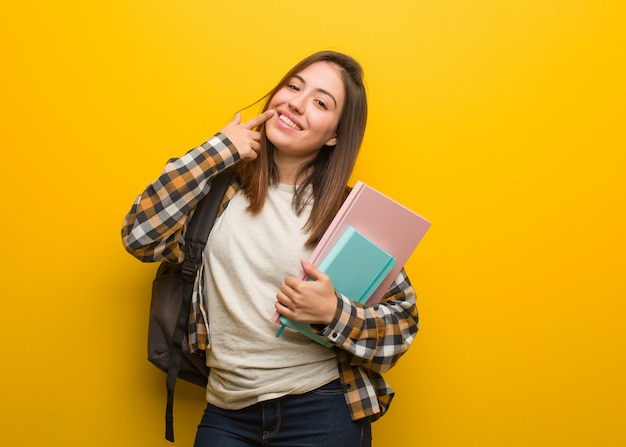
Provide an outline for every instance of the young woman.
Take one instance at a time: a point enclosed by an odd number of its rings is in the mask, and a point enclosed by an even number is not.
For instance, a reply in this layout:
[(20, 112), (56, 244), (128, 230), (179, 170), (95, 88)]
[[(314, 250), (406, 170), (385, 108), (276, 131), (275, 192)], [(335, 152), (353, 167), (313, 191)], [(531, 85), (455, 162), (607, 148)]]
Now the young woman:
[[(195, 447), (289, 446), (346, 447), (371, 445), (370, 422), (385, 414), (394, 394), (382, 377), (407, 350), (417, 331), (418, 321), (414, 292), (403, 270), (379, 305), (360, 305), (336, 293), (328, 276), (306, 261), (348, 194), (347, 186), (364, 134), (368, 107), (360, 64), (344, 54), (326, 51), (311, 55), (292, 68), (268, 95), (261, 115), (241, 124), (239, 115), (204, 144), (167, 163), (162, 174), (137, 198), (124, 222), (122, 233), (125, 248), (143, 262), (164, 261), (175, 263), (183, 261), (184, 227), (199, 200), (211, 192), (211, 179), (222, 170), (234, 165), (235, 174), (204, 252), (203, 267), (196, 281), (197, 301), (194, 308), (201, 325), (193, 348), (205, 349), (210, 373), (206, 394), (208, 404), (197, 433)], [(274, 337), (278, 327), (270, 318), (274, 310), (293, 320), (311, 323), (317, 332), (335, 345), (329, 349), (296, 332), (287, 330), (280, 338)], [(298, 279), (302, 269), (312, 281)]]

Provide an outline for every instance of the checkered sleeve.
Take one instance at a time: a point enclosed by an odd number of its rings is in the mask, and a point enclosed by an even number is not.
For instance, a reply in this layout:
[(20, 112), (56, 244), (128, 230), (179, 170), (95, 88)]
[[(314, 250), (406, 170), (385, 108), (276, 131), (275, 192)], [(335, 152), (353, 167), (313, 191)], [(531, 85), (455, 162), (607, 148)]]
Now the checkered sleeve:
[(352, 366), (358, 366), (379, 374), (387, 372), (408, 349), (418, 330), (418, 315), (415, 303), (415, 293), (403, 268), (388, 292), (379, 303), (372, 305), (365, 305), (356, 303), (345, 297), (339, 295), (338, 306), (333, 322), (323, 330), (322, 334), (338, 347), (349, 354), (349, 361)]
[(143, 262), (166, 261), (175, 263), (183, 260), (184, 252), (181, 248), (184, 241), (183, 234), (186, 223), (199, 201), (208, 191), (211, 178), (217, 173), (239, 160), (239, 155), (235, 147), (225, 135), (218, 133), (202, 145), (191, 150), (181, 157), (169, 160), (160, 176), (138, 196), (124, 220), (122, 228), (122, 242), (127, 251)]

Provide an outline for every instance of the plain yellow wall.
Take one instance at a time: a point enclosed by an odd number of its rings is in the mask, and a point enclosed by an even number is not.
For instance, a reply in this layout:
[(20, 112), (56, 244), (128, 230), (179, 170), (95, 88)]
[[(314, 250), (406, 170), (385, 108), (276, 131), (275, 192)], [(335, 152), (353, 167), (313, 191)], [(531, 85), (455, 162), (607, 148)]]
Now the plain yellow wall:
[[(434, 225), (407, 266), (419, 295), (422, 329), (411, 350), (387, 377), (398, 393), (388, 415), (374, 425), (374, 445), (435, 447), (626, 446), (626, 324), (626, 249), (625, 8), (623, 0), (452, 0), (426, 1), (318, 0), (314, 2), (163, 0), (25, 2), (0, 5), (2, 192), (2, 401), (0, 407), (0, 438), (5, 446), (124, 446), (169, 445), (163, 438), (164, 376), (144, 359), (150, 281), (156, 266), (139, 263), (124, 252), (119, 235), (121, 221), (136, 194), (159, 173), (165, 161), (204, 141), (223, 126), (236, 110), (263, 96), (290, 66), (313, 51), (330, 48), (354, 55), (365, 67), (371, 108), (366, 139), (353, 180), (362, 179), (430, 219)], [(177, 445), (190, 445), (204, 404), (202, 390), (180, 382), (175, 407)]]

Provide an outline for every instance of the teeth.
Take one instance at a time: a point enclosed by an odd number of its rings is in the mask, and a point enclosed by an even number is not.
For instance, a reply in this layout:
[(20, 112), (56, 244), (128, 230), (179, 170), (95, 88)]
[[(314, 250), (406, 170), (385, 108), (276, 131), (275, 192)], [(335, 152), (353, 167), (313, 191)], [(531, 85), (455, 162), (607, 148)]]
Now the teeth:
[(295, 130), (302, 130), (299, 126), (287, 117), (285, 115), (281, 115), (280, 114), (279, 119), (286, 124), (291, 127)]

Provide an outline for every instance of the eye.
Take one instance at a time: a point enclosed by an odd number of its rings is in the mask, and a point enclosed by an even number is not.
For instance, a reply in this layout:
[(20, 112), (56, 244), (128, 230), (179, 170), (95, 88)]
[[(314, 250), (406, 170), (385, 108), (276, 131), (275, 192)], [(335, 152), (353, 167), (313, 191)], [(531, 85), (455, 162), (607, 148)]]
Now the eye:
[(328, 107), (324, 101), (317, 99), (319, 100), (315, 100), (315, 101), (318, 105), (319, 106), (325, 110), (328, 110)]
[(294, 84), (287, 84), (286, 87), (287, 88), (294, 91), (300, 91), (300, 87)]

